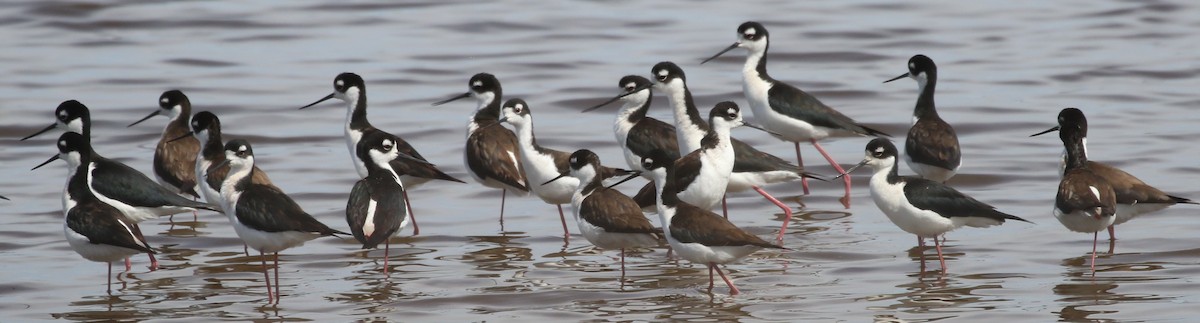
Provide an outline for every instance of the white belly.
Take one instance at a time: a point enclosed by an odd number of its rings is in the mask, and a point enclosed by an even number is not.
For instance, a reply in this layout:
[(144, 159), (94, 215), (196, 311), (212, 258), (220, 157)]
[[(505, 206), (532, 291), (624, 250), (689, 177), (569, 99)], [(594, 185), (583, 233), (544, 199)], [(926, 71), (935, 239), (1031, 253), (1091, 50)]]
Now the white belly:
[(572, 195), (579, 184), (579, 180), (571, 176), (560, 178), (543, 186), (542, 184), (560, 175), (555, 167), (553, 158), (547, 155), (540, 154), (535, 151), (523, 150), (521, 156), (522, 162), (521, 164), (525, 171), (529, 183), (532, 183), (530, 189), (540, 198), (547, 203), (552, 204), (564, 204), (571, 203)]
[(914, 162), (910, 156), (906, 155), (905, 158), (906, 163), (912, 171), (922, 178), (928, 179), (936, 182), (943, 183), (945, 182), (956, 174), (958, 168), (951, 170), (935, 166)]
[(743, 84), (743, 89), (751, 109), (756, 119), (765, 128), (779, 134), (779, 138), (794, 142), (807, 141), (811, 139), (820, 140), (832, 136), (851, 136), (855, 133), (847, 131), (818, 126), (779, 113), (771, 109), (768, 102), (768, 91), (772, 88), (770, 84), (756, 77), (745, 76)]
[(707, 264), (711, 263), (724, 264), (732, 262), (751, 254), (763, 248), (755, 246), (719, 246), (713, 247), (707, 246), (697, 243), (682, 243), (667, 234), (668, 242), (678, 256), (694, 263)]
[(1098, 219), (1084, 212), (1080, 211), (1069, 213), (1064, 213), (1055, 207), (1052, 214), (1069, 230), (1076, 232), (1093, 233), (1103, 230), (1114, 223), (1115, 216), (1103, 217)]
[(207, 171), (212, 162), (205, 160), (202, 156), (198, 156), (195, 172), (199, 189), (206, 202), (214, 207), (221, 208), (221, 199), (219, 191), (215, 188), (210, 186), (207, 181), (208, 176)]
[(923, 237), (932, 237), (940, 235), (966, 224), (967, 218), (954, 221), (931, 211), (918, 209), (910, 204), (905, 197), (903, 191), (903, 185), (892, 185), (886, 182), (887, 173), (878, 173), (871, 178), (870, 185), (871, 196), (877, 206), (893, 223), (906, 232)]
[(137, 250), (121, 247), (104, 244), (94, 244), (89, 242), (88, 238), (70, 229), (64, 221), (63, 227), (66, 239), (72, 249), (87, 260), (98, 262), (112, 262), (124, 259), (141, 252)]
[(1139, 203), (1137, 204), (1117, 204), (1114, 225), (1123, 223), (1147, 213), (1158, 211), (1166, 208), (1173, 204), (1159, 203)]

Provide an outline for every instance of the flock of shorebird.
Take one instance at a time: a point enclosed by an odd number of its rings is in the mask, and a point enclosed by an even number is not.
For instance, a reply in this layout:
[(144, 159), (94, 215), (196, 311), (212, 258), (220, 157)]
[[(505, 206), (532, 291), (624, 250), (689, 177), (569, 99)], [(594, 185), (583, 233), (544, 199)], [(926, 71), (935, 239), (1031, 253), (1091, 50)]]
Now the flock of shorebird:
[[(704, 118), (694, 103), (683, 70), (671, 61), (654, 64), (649, 78), (633, 75), (619, 79), (620, 95), (585, 111), (622, 101), (613, 129), (629, 170), (602, 166), (598, 155), (584, 148), (570, 153), (541, 147), (535, 138), (530, 104), (520, 99), (502, 101), (501, 83), (492, 74), (480, 73), (469, 79), (467, 92), (433, 104), (439, 105), (463, 98), (474, 98), (478, 106), (468, 125), (463, 160), (475, 181), (502, 191), (500, 220), (507, 192), (532, 193), (558, 208), (565, 236), (570, 236), (562, 205), (570, 203), (580, 234), (600, 249), (620, 249), (623, 274), (625, 249), (659, 246), (664, 238), (677, 257), (708, 266), (711, 290), (716, 270), (734, 295), (740, 292), (718, 267), (764, 248), (780, 248), (793, 210), (761, 188), (766, 184), (799, 181), (805, 194), (809, 194), (808, 179), (843, 180), (846, 194), (839, 201), (849, 208), (851, 183), (848, 173), (866, 165), (875, 169), (869, 185), (874, 202), (900, 229), (916, 235), (921, 246), (932, 237), (944, 273), (946, 266), (938, 237), (961, 226), (987, 227), (1022, 218), (1001, 212), (944, 184), (958, 171), (962, 158), (955, 130), (938, 116), (934, 102), (938, 68), (930, 58), (917, 54), (907, 62), (907, 72), (886, 82), (908, 77), (917, 81), (920, 90), (903, 155), (884, 133), (858, 123), (796, 87), (772, 78), (767, 71), (768, 31), (759, 23), (749, 21), (737, 27), (737, 41), (702, 63), (740, 47), (748, 53), (742, 70), (744, 95), (760, 126), (743, 122), (743, 109), (733, 102), (718, 102)], [(109, 284), (113, 263), (140, 253), (149, 254), (152, 269), (157, 267), (156, 252), (139, 231), (138, 221), (202, 209), (225, 213), (245, 245), (260, 252), (268, 303), (279, 301), (278, 252), (322, 236), (353, 235), (366, 249), (384, 245), (384, 273), (388, 273), (388, 240), (410, 224), (420, 234), (406, 191), (431, 180), (463, 182), (438, 169), (401, 138), (375, 127), (367, 119), (366, 82), (354, 73), (342, 73), (334, 79), (334, 92), (302, 109), (336, 98), (346, 105), (345, 141), (360, 180), (351, 189), (346, 210), (349, 234), (316, 221), (257, 168), (251, 143), (240, 139), (223, 141), (219, 119), (211, 112), (192, 113), (190, 100), (177, 89), (161, 94), (158, 110), (129, 126), (165, 113), (170, 119), (155, 150), (153, 168), (157, 183), (133, 168), (95, 153), (90, 143), (91, 118), (88, 108), (73, 99), (57, 106), (55, 123), (23, 140), (58, 127), (66, 131), (56, 142), (59, 153), (42, 165), (61, 158), (69, 164), (69, 176), (63, 193), (64, 231), (69, 245), (87, 260), (109, 263)], [(1098, 232), (1107, 229), (1114, 240), (1113, 227), (1138, 215), (1192, 200), (1167, 194), (1114, 167), (1086, 159), (1087, 120), (1079, 109), (1062, 109), (1057, 126), (1040, 134), (1057, 130), (1066, 150), (1053, 214), (1071, 231), (1095, 233), (1092, 260), (1093, 275)], [(773, 243), (743, 231), (728, 220), (725, 193), (752, 189), (779, 207), (786, 216)], [(730, 138), (730, 129), (748, 125), (795, 144), (797, 165)], [(863, 161), (846, 171), (817, 142), (830, 136), (870, 136)], [(803, 171), (799, 143), (810, 142), (838, 173), (837, 177), (825, 178)], [(647, 116), (653, 89), (665, 94), (674, 116), (673, 125)], [(610, 187), (641, 175), (652, 180), (632, 198)], [(918, 176), (898, 176), (900, 156)], [(267, 255), (274, 255), (275, 288), (272, 292)], [(658, 228), (645, 216), (643, 208), (658, 213)], [(628, 176), (616, 184), (604, 185), (604, 179)], [(720, 203), (723, 216), (711, 211)]]

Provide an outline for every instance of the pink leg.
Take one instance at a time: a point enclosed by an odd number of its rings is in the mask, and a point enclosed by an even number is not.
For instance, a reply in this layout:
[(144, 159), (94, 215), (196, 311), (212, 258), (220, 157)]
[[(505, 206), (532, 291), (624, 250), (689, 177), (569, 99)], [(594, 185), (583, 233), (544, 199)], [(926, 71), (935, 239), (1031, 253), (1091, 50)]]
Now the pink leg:
[(1110, 238), (1110, 240), (1117, 240), (1115, 237), (1115, 225), (1111, 225), (1107, 228)]
[(151, 262), (151, 264), (149, 267), (150, 270), (153, 271), (157, 270), (159, 267), (158, 262), (154, 254), (148, 253), (147, 254)]
[(940, 244), (936, 235), (933, 240), (934, 240), (942, 270), (944, 274), (947, 270), (946, 263), (945, 263), (941, 247), (941, 242)]
[[(814, 146), (836, 170), (840, 174), (845, 174), (845, 170), (823, 149), (815, 139), (809, 139)], [(843, 176), (845, 185), (845, 196), (840, 200), (847, 210), (850, 208), (850, 198), (851, 180), (850, 176)]]
[(414, 236), (419, 235), (419, 227), (415, 218), (415, 214), (412, 210), (407, 191), (403, 191), (403, 195), (408, 213), (409, 218), (412, 223), (414, 231)]
[(751, 186), (754, 190), (777, 206), (784, 212), (785, 216), (785, 220), (784, 220), (779, 233), (777, 237), (777, 241), (781, 243), (786, 229), (792, 216), (792, 212), (790, 208), (769, 194), (764, 190), (757, 186)]
[(385, 242), (385, 247), (384, 266), (384, 270), (383, 270), (385, 275), (389, 275), (389, 262), (390, 242)]
[(264, 280), (267, 288), (268, 304), (273, 303), (274, 299), (272, 293), (271, 284), (268, 270), (266, 262), (266, 255), (260, 251), (260, 258), (264, 275)]
[(1093, 247), (1093, 251), (1091, 257), (1091, 266), (1090, 266), (1093, 277), (1095, 274), (1095, 262), (1097, 250), (1098, 232), (1095, 232), (1094, 235)]
[(924, 239), (921, 236), (917, 235), (918, 247), (925, 247)]
[(730, 295), (737, 295), (741, 292), (734, 286), (732, 282), (721, 270), (716, 264), (711, 264), (712, 268), (715, 269), (722, 279), (723, 279), (730, 289)]
[(666, 256), (668, 260), (671, 260), (673, 257), (673, 247), (672, 247), (668, 245), (667, 254)]
[(725, 219), (728, 219), (728, 215), (727, 206), (726, 196), (723, 196), (722, 199), (721, 204), (722, 202), (722, 207), (723, 215)]
[(129, 257), (125, 258), (125, 270), (127, 273), (130, 269), (131, 271), (131, 259), (132, 258)]
[(570, 234), (568, 230), (563, 209), (561, 204), (559, 204), (555, 206), (557, 206), (564, 234), (564, 238), (569, 238)]
[(281, 300), (282, 296), (280, 292), (279, 275), (279, 267), (278, 252), (274, 252), (274, 261), (275, 269), (274, 267), (275, 275), (275, 300), (277, 305)]
[[(800, 146), (799, 142), (794, 142), (797, 160), (797, 164), (799, 169), (803, 170), (803, 163), (800, 151)], [(807, 177), (802, 177), (802, 187), (804, 195), (809, 195), (810, 193)]]

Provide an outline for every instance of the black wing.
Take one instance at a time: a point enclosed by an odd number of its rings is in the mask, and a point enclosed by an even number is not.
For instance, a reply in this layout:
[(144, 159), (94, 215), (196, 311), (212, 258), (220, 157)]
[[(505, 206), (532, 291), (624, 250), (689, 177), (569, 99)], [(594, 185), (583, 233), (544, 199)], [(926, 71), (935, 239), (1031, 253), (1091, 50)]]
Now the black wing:
[(153, 249), (138, 240), (139, 233), (133, 233), (137, 228), (133, 222), (125, 220), (123, 215), (113, 207), (98, 201), (87, 203), (78, 204), (68, 212), (66, 219), (67, 226), (72, 230), (86, 237), (92, 244), (103, 244), (126, 248), (149, 253), (156, 253)]
[(979, 201), (943, 184), (920, 178), (905, 177), (904, 195), (914, 207), (924, 210), (932, 211), (946, 218), (961, 217), (980, 217), (992, 219), (1001, 222), (1008, 220), (1028, 221), (1021, 218), (998, 211), (992, 206)]
[(275, 232), (294, 231), (315, 233), (323, 235), (347, 234), (333, 229), (318, 221), (305, 211), (289, 197), (278, 189), (270, 186), (258, 184), (251, 184), (241, 194), (237, 201), (236, 212), (239, 222), (253, 229), (266, 232)]
[(772, 110), (796, 119), (802, 120), (811, 124), (828, 128), (848, 130), (861, 135), (872, 136), (891, 136), (880, 131), (863, 126), (850, 118), (824, 104), (815, 97), (797, 88), (782, 82), (776, 81), (768, 92), (768, 104)]
[(681, 192), (694, 182), (699, 175), (702, 164), (700, 157), (700, 150), (690, 153), (679, 159), (674, 162), (674, 175), (667, 179), (671, 184), (669, 188), (676, 190), (676, 193)]
[(480, 124), (478, 129), (468, 137), (465, 149), (467, 162), (469, 169), (482, 179), (494, 179), (514, 189), (527, 192), (526, 179), (524, 172), (520, 165), (519, 154), (516, 137), (510, 130), (499, 126), (487, 126), (490, 124)]
[(96, 155), (92, 158), (97, 168), (92, 173), (93, 177), (92, 186), (99, 193), (136, 207), (180, 206), (221, 212), (208, 204), (185, 198), (169, 190), (140, 172), (122, 163)]
[(659, 149), (667, 153), (668, 157), (674, 160), (680, 158), (677, 138), (675, 132), (675, 128), (671, 125), (656, 119), (647, 117), (640, 121), (631, 128), (627, 136), (626, 147), (637, 156), (649, 156), (651, 151)]
[[(346, 218), (351, 230), (352, 235), (363, 245), (363, 249), (375, 248), (379, 244), (384, 242), (399, 229), (404, 219), (408, 216), (403, 197), (403, 190), (388, 174), (388, 178), (381, 178), (377, 176), (372, 176), (359, 180), (353, 187), (347, 205)], [(375, 201), (374, 230), (370, 235), (365, 233), (363, 228), (368, 215), (370, 201)]]
[(792, 171), (804, 177), (815, 178), (819, 177), (803, 171), (797, 166), (779, 157), (760, 151), (745, 143), (739, 140), (730, 138), (735, 156), (735, 163), (733, 167), (733, 172), (757, 172), (780, 171)]
[[(398, 158), (389, 163), (396, 172), (400, 175), (407, 175), (415, 177), (443, 180), (464, 183), (465, 182), (443, 172), (431, 163), (422, 163), (402, 158)], [(427, 161), (418, 151), (407, 142), (398, 136), (394, 137), (398, 139), (395, 145), (399, 152), (409, 155), (423, 161)], [(378, 132), (383, 130), (374, 130)]]
[(906, 139), (905, 150), (907, 155), (913, 160), (925, 164), (951, 170), (959, 166), (961, 162), (961, 154), (959, 142), (954, 129), (948, 124), (939, 118), (922, 118), (909, 131)]

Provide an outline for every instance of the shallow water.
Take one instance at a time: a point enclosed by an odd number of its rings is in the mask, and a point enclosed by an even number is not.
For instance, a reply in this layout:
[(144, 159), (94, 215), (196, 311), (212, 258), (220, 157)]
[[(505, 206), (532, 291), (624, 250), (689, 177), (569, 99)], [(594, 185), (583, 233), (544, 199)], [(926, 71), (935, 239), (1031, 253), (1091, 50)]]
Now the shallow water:
[[(1027, 137), (1052, 125), (1059, 108), (1077, 106), (1091, 117), (1090, 157), (1116, 165), (1175, 195), (1200, 197), (1188, 177), (1198, 172), (1190, 139), (1197, 135), (1196, 92), (1200, 14), (1193, 3), (1145, 1), (975, 2), (896, 5), (881, 1), (773, 2), (514, 2), (494, 4), (428, 2), (333, 4), (322, 2), (132, 2), (120, 5), (54, 1), (11, 1), (0, 6), (0, 35), (8, 47), (0, 58), (0, 172), (4, 214), (0, 236), (0, 316), (6, 321), (77, 320), (510, 321), (748, 320), (897, 321), (973, 320), (1066, 321), (1187, 321), (1194, 317), (1200, 252), (1191, 233), (1197, 206), (1177, 206), (1119, 227), (1114, 253), (1099, 257), (1095, 279), (1086, 270), (1091, 236), (1066, 231), (1051, 215), (1061, 144), (1054, 136)], [(344, 107), (332, 103), (299, 112), (295, 109), (329, 93), (333, 76), (346, 70), (361, 74), (369, 83), (372, 122), (411, 141), (425, 156), (459, 178), (468, 179), (461, 161), (464, 125), (475, 104), (464, 101), (431, 108), (429, 103), (463, 91), (469, 75), (486, 70), (499, 76), (509, 97), (523, 97), (532, 104), (542, 145), (563, 150), (590, 148), (611, 164), (623, 167), (611, 133), (612, 107), (584, 115), (577, 112), (616, 93), (615, 82), (625, 74), (646, 74), (654, 63), (669, 59), (683, 66), (702, 110), (723, 99), (744, 103), (740, 87), (740, 50), (701, 67), (697, 62), (732, 43), (736, 26), (746, 20), (761, 20), (772, 32), (771, 75), (810, 91), (852, 117), (898, 136), (906, 132), (917, 90), (911, 81), (879, 83), (901, 73), (909, 56), (922, 52), (940, 63), (939, 113), (956, 127), (963, 145), (965, 168), (949, 183), (974, 197), (1035, 222), (952, 232), (947, 250), (949, 274), (939, 275), (933, 250), (916, 249), (914, 239), (891, 224), (869, 200), (865, 171), (855, 175), (852, 208), (844, 211), (837, 202), (841, 186), (816, 182), (785, 239), (789, 252), (762, 252), (726, 267), (745, 294), (730, 297), (722, 284), (709, 292), (704, 267), (666, 260), (661, 248), (632, 255), (623, 281), (613, 251), (597, 252), (578, 234), (563, 242), (554, 208), (533, 197), (510, 198), (504, 224), (497, 222), (498, 192), (475, 184), (433, 182), (411, 191), (422, 235), (393, 239), (392, 276), (381, 275), (380, 251), (362, 252), (352, 240), (321, 239), (282, 253), (283, 304), (267, 307), (257, 257), (245, 257), (225, 217), (208, 212), (143, 223), (150, 242), (162, 251), (162, 269), (148, 272), (145, 256), (134, 257), (134, 269), (119, 276), (112, 296), (104, 293), (104, 265), (83, 260), (62, 241), (61, 218), (62, 165), (27, 171), (54, 153), (54, 132), (23, 143), (16, 140), (47, 125), (58, 102), (76, 98), (92, 108), (96, 150), (149, 173), (152, 151), (165, 117), (124, 128), (156, 107), (158, 94), (173, 87), (186, 91), (196, 108), (220, 114), (228, 137), (248, 138), (255, 144), (259, 165), (307, 210), (335, 228), (344, 229), (344, 201), (356, 177), (341, 138)], [(754, 234), (772, 237), (783, 219), (776, 208), (752, 193), (731, 194), (731, 219)], [(845, 165), (859, 161), (867, 138), (827, 140), (825, 148)], [(793, 147), (757, 132), (737, 130), (734, 135), (790, 161)], [(766, 188), (797, 208), (798, 184), (779, 184)], [(807, 145), (803, 150), (811, 172), (833, 173)], [(669, 120), (661, 95), (651, 114)]]

